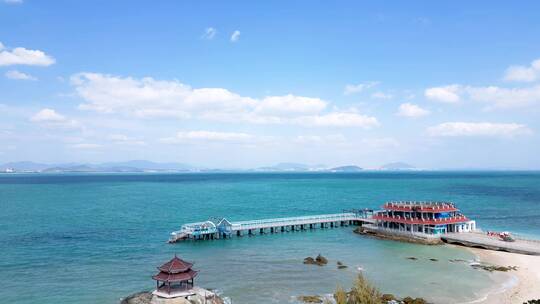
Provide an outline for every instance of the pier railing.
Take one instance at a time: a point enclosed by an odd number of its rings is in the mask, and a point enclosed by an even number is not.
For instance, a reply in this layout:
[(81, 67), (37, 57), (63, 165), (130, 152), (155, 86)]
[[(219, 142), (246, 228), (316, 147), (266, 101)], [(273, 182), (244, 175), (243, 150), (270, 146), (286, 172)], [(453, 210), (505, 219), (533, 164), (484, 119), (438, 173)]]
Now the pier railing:
[(311, 216), (293, 217), (281, 218), (269, 219), (255, 220), (236, 222), (232, 223), (232, 231), (243, 230), (269, 228), (282, 226), (303, 225), (319, 223), (323, 223), (343, 221), (355, 220), (359, 219), (356, 213), (340, 213), (338, 214), (319, 215)]
[[(170, 243), (182, 239), (199, 238), (215, 238), (224, 237), (236, 233), (240, 234), (244, 231), (250, 233), (254, 230), (260, 229), (262, 234), (265, 229), (275, 228), (272, 230), (277, 233), (277, 228), (283, 229), (300, 230), (311, 228), (325, 227), (329, 226), (334, 227), (351, 223), (358, 223), (361, 221), (370, 221), (373, 211), (369, 211), (345, 212), (341, 213), (294, 217), (275, 218), (232, 222), (224, 218), (195, 223), (183, 224), (180, 230), (171, 233)], [(305, 226), (310, 225), (310, 227)]]

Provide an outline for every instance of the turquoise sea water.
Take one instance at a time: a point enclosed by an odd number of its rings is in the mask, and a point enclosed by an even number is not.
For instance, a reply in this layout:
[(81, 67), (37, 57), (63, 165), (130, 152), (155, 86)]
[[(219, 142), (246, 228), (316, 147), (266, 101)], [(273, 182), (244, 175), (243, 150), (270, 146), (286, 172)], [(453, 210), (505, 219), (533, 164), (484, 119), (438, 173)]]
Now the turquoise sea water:
[[(540, 239), (540, 173), (510, 172), (506, 173), (474, 172), (368, 173), (355, 174), (245, 174), (33, 175), (0, 175), (0, 297), (4, 303), (117, 303), (122, 296), (155, 286), (151, 278), (159, 264), (166, 261), (175, 253), (195, 264), (200, 273), (195, 282), (207, 288), (217, 288), (236, 303), (293, 303), (297, 295), (331, 293), (337, 285), (349, 287), (359, 268), (383, 291), (400, 295), (423, 296), (439, 303), (466, 302), (482, 296), (496, 282), (484, 272), (473, 269), (465, 263), (450, 263), (449, 259), (473, 259), (467, 250), (443, 246), (425, 246), (373, 239), (352, 234), (352, 227), (201, 242), (188, 242), (171, 245), (165, 243), (170, 232), (179, 228), (181, 223), (204, 220), (212, 216), (225, 216), (232, 220), (237, 220), (339, 212), (349, 208), (377, 208), (386, 200), (452, 200), (483, 229), (507, 230)], [(322, 267), (301, 264), (304, 257), (319, 254), (329, 257), (329, 265)], [(336, 270), (335, 263), (339, 260), (350, 266), (345, 270)], [(408, 255), (418, 257), (417, 261), (407, 260)], [(439, 262), (432, 262), (428, 258), (438, 258)]]

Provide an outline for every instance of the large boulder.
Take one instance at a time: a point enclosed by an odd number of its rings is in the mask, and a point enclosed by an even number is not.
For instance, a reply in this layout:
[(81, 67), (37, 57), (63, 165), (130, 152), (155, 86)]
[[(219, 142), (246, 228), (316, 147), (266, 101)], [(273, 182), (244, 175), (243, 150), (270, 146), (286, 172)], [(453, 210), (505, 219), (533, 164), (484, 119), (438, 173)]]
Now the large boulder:
[(325, 257), (320, 254), (315, 258), (315, 261), (318, 263), (316, 264), (323, 266), (321, 265), (325, 265), (329, 262), (328, 261)]
[(139, 292), (131, 295), (121, 300), (120, 304), (149, 304), (151, 301), (152, 297), (152, 293), (150, 292), (145, 291), (143, 292)]

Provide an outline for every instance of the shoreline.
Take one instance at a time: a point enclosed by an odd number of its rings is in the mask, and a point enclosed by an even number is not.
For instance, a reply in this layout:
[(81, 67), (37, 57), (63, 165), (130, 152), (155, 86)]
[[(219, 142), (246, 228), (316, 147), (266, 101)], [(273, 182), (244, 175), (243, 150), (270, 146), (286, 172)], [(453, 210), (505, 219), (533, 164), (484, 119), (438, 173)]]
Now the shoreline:
[(511, 303), (520, 304), (533, 299), (540, 299), (540, 256), (527, 255), (497, 251), (467, 247), (464, 247), (474, 254), (480, 262), (484, 262), (490, 264), (504, 266), (517, 266), (517, 270), (508, 272), (493, 272), (491, 276), (505, 277), (504, 283), (491, 291), (483, 297), (467, 303), (490, 304), (507, 304)]

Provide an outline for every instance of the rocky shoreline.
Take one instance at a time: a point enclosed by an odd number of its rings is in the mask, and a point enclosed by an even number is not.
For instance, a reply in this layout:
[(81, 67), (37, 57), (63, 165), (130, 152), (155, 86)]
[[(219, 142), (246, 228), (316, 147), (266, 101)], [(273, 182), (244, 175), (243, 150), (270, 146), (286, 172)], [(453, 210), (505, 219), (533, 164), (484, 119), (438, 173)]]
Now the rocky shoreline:
[(207, 291), (208, 294), (212, 294), (214, 296), (205, 298), (198, 293), (194, 295), (187, 298), (180, 297), (167, 299), (155, 296), (149, 291), (142, 291), (130, 295), (120, 301), (120, 304), (223, 304), (225, 303), (223, 299), (211, 291)]
[(142, 292), (138, 292), (131, 295), (121, 300), (120, 304), (149, 304), (151, 301), (152, 297), (152, 293), (148, 291), (144, 291)]

